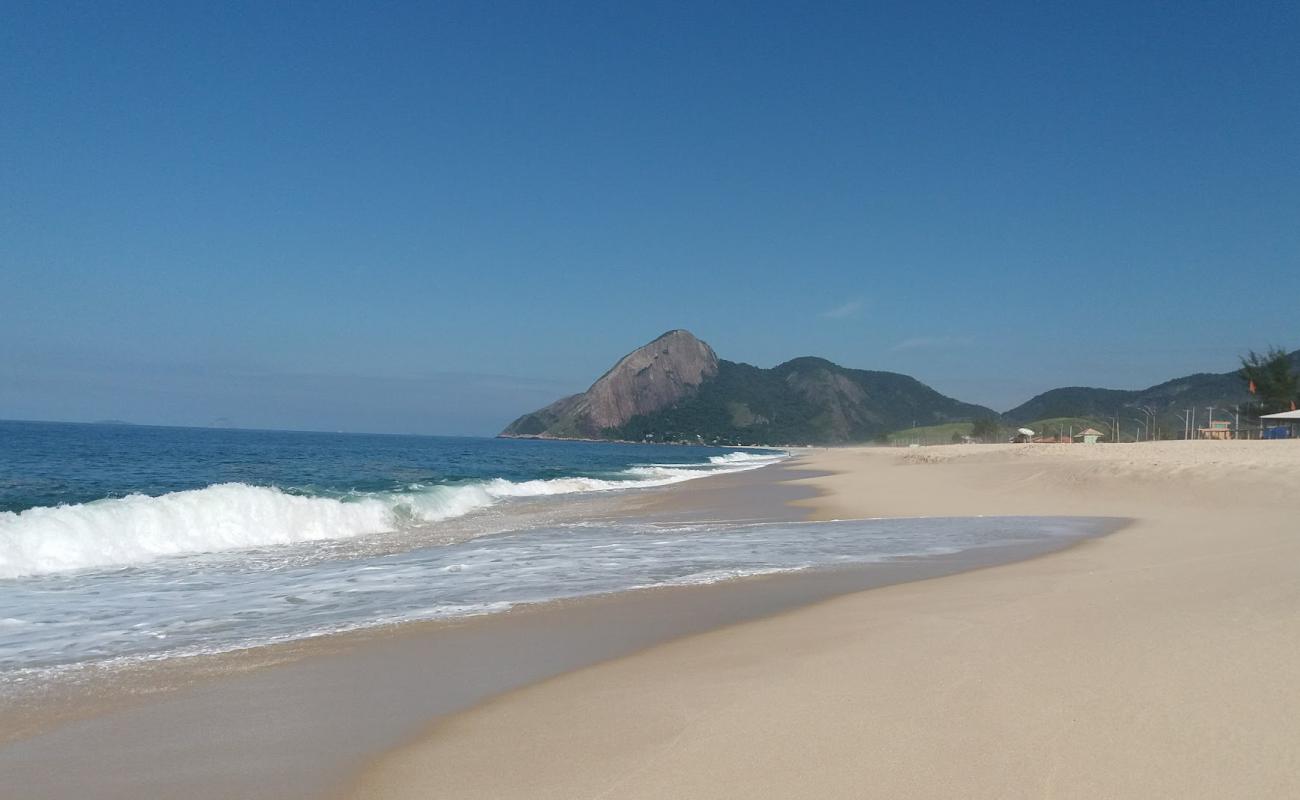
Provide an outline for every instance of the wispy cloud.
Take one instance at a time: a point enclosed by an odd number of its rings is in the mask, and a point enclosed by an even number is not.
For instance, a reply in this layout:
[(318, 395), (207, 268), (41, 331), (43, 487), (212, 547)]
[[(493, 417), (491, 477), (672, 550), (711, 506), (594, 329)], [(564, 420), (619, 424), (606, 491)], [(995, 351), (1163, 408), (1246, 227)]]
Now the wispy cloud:
[(920, 350), (946, 350), (967, 347), (973, 344), (973, 340), (969, 337), (961, 336), (924, 336), (905, 339), (891, 348), (893, 352)]
[(826, 319), (842, 319), (854, 316), (863, 309), (863, 301), (859, 299), (855, 299), (820, 313), (819, 316)]

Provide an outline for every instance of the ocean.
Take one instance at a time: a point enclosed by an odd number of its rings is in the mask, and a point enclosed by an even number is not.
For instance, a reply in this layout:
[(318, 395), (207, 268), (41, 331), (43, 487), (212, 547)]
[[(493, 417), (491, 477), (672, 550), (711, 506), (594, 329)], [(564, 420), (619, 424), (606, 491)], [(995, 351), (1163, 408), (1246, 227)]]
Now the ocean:
[(706, 583), (769, 573), (856, 564), (1084, 534), (1089, 523), (1067, 519), (876, 520), (817, 523), (640, 519), (614, 515), (588, 502), (709, 476), (768, 467), (786, 458), (785, 452), (629, 444), (15, 422), (0, 422), (0, 688), (48, 680), (62, 672), (229, 651), (361, 628), (503, 611), (517, 605), (651, 587)]

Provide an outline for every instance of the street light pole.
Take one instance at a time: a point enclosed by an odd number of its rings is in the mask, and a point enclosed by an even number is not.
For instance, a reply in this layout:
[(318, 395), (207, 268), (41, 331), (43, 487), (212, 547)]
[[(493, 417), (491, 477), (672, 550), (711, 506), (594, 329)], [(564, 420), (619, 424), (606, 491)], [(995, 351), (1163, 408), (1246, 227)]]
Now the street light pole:
[(1136, 434), (1137, 435), (1136, 442), (1142, 441), (1142, 437), (1146, 432), (1146, 422), (1135, 418), (1129, 418), (1134, 422), (1141, 427)]
[(1117, 443), (1118, 439), (1116, 432), (1110, 419), (1103, 419), (1099, 417), (1095, 418), (1089, 418), (1093, 423), (1108, 430), (1102, 436), (1109, 439)]
[(1154, 410), (1147, 406), (1140, 406), (1138, 409), (1150, 418), (1148, 428), (1147, 426), (1148, 441), (1153, 440), (1157, 430), (1157, 416)]

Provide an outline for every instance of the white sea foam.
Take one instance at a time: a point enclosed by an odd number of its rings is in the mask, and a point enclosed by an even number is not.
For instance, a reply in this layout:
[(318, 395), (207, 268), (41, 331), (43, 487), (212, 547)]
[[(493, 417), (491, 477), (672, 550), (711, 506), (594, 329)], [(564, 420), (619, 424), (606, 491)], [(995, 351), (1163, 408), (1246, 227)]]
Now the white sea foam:
[(657, 523), (611, 520), (547, 526), (395, 552), (252, 569), (245, 552), (160, 560), (125, 570), (73, 572), (0, 583), (0, 698), (10, 683), (41, 679), (41, 670), (74, 669), (91, 662), (111, 664), (227, 651), (367, 627), (496, 612), (515, 606), (653, 587), (709, 584), (751, 576), (926, 556), (930, 554), (1073, 537), (1105, 529), (1097, 520), (1024, 518), (910, 519), (793, 523)]
[(717, 465), (750, 464), (768, 464), (786, 457), (784, 453), (772, 451), (754, 453), (756, 452), (737, 451), (722, 455), (709, 457), (710, 463)]
[(92, 568), (134, 565), (173, 555), (245, 549), (331, 539), (345, 539), (459, 517), (506, 499), (607, 491), (666, 485), (707, 475), (756, 468), (780, 459), (779, 453), (757, 457), (743, 452), (714, 457), (703, 469), (675, 465), (647, 465), (628, 469), (621, 480), (575, 477), (513, 482), (501, 479), (461, 485), (422, 487), (399, 493), (374, 493), (339, 499), (290, 494), (273, 487), (229, 483), (157, 496), (135, 495), (74, 505), (32, 508), (18, 513), (0, 511), (0, 579)]

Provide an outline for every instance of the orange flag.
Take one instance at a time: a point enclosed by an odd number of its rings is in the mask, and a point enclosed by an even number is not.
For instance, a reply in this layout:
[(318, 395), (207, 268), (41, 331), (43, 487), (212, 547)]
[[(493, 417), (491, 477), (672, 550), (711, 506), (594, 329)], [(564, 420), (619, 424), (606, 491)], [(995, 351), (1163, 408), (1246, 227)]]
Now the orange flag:
[(1250, 379), (1248, 387), (1249, 393), (1253, 395), (1257, 391), (1255, 382)]

